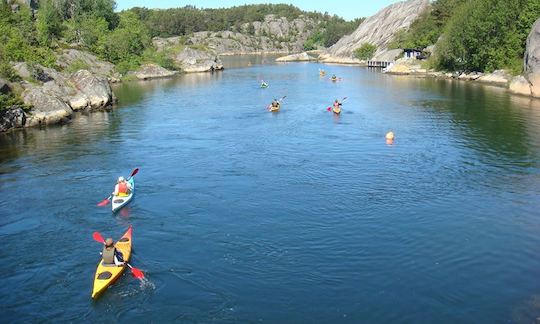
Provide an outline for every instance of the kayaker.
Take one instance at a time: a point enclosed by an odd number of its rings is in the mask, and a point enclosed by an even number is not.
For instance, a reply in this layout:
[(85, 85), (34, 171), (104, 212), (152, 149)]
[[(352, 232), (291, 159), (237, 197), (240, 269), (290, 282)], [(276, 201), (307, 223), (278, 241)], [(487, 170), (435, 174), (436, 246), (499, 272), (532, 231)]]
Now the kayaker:
[(111, 194), (114, 196), (128, 196), (131, 190), (131, 184), (125, 180), (126, 179), (122, 176), (121, 175), (118, 179), (117, 183), (115, 186), (114, 192)]
[(274, 98), (274, 99), (271, 104), (272, 109), (273, 108), (275, 108), (279, 107), (280, 104), (278, 100)]
[(337, 99), (336, 98), (333, 104), (333, 110), (334, 112), (338, 112), (338, 114), (341, 110), (342, 103)]
[(267, 83), (263, 80), (261, 80), (261, 87), (264, 87), (262, 88), (267, 87), (268, 87), (268, 83)]
[(337, 77), (334, 73), (334, 75), (332, 75), (331, 80), (333, 81), (337, 81)]
[(112, 238), (107, 238), (105, 241), (104, 247), (102, 252), (103, 264), (106, 265), (113, 265), (120, 266), (124, 265), (124, 260), (121, 252), (117, 250), (114, 246), (114, 242)]

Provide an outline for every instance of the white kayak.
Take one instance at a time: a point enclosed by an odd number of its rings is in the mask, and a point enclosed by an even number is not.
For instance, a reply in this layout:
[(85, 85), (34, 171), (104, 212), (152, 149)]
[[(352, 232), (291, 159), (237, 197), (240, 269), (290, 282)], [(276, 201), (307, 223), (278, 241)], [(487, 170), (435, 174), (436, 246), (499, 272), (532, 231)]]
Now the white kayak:
[(128, 181), (128, 182), (131, 186), (131, 190), (129, 195), (125, 196), (112, 196), (111, 202), (112, 207), (112, 211), (113, 213), (117, 211), (127, 204), (131, 201), (134, 195), (135, 191), (134, 177), (131, 177)]

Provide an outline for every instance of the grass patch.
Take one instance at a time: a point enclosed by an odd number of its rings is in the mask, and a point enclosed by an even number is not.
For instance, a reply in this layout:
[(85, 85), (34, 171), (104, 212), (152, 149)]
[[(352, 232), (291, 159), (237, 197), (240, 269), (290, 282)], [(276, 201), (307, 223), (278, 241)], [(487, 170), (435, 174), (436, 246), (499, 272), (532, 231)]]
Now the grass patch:
[(67, 72), (72, 73), (76, 72), (80, 70), (88, 70), (90, 67), (90, 65), (80, 59), (76, 59), (78, 60), (73, 61), (66, 69)]

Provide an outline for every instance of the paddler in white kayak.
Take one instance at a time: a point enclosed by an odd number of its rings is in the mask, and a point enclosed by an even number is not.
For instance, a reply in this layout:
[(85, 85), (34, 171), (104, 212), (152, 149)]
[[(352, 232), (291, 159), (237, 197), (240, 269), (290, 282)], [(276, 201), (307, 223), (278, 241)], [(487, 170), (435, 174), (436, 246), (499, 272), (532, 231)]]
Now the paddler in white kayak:
[(103, 263), (103, 265), (113, 266), (120, 266), (124, 265), (124, 260), (121, 252), (116, 249), (114, 245), (114, 242), (112, 238), (107, 238), (105, 241), (102, 253)]
[(126, 179), (122, 176), (121, 175), (118, 179), (117, 183), (115, 186), (114, 192), (111, 194), (114, 196), (125, 197), (129, 195), (131, 191), (131, 184), (125, 180)]

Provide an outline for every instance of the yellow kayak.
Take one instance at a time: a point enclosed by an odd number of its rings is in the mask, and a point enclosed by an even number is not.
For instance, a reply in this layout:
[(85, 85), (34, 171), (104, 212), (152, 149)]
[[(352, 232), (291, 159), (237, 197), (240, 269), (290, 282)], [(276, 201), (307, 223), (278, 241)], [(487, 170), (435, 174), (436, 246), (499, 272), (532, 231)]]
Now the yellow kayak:
[(333, 107), (332, 109), (333, 113), (338, 114), (342, 113), (341, 112), (341, 107)]
[[(94, 279), (92, 297), (94, 299), (98, 298), (103, 291), (117, 280), (127, 267), (126, 263), (121, 266), (111, 265), (104, 265), (101, 259), (97, 267)], [(130, 259), (132, 244), (132, 226), (130, 226), (122, 237), (115, 243), (115, 248), (122, 253), (123, 259), (127, 263)]]
[(280, 105), (279, 105), (276, 107), (274, 107), (270, 105), (269, 107), (269, 111), (271, 112), (275, 112), (279, 111), (280, 107)]

